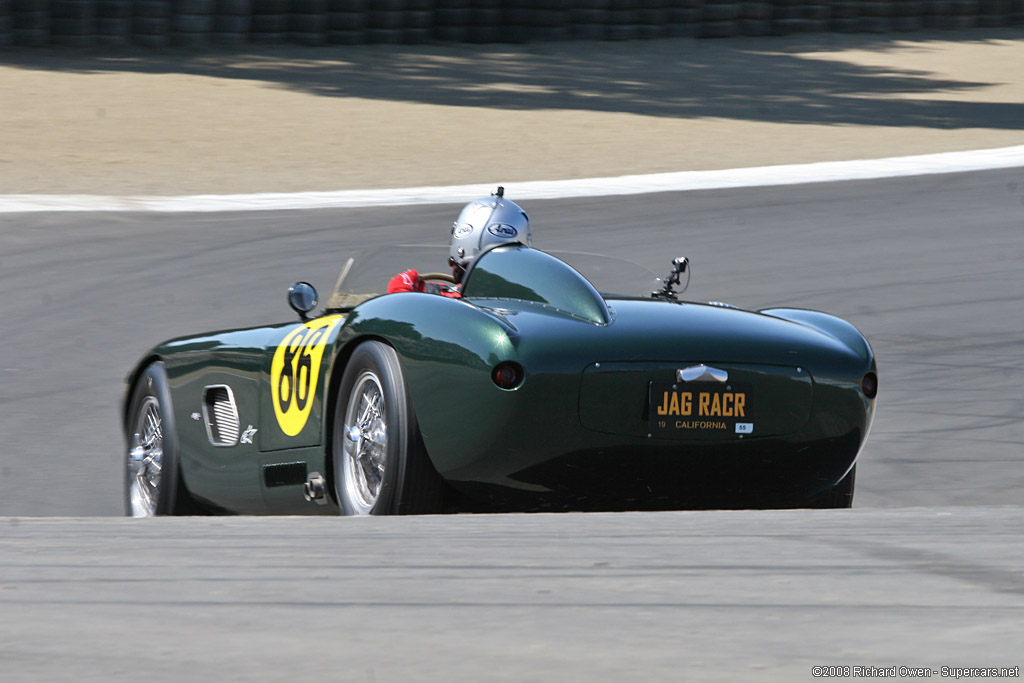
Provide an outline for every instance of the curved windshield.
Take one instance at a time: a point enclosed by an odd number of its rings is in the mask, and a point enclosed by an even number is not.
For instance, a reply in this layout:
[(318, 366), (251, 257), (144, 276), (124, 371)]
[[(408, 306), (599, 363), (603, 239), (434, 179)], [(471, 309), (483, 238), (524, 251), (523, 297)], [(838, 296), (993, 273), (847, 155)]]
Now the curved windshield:
[(445, 245), (388, 245), (369, 248), (354, 255), (343, 265), (333, 289), (325, 304), (325, 310), (349, 310), (367, 300), (386, 293), (389, 280), (395, 275), (414, 268), (422, 275), (434, 273), (451, 275), (447, 261), (449, 248)]
[[(390, 277), (410, 269), (415, 269), (422, 275), (436, 274), (447, 275), (451, 272), (448, 264), (448, 245), (380, 245), (354, 254), (342, 267), (337, 280), (325, 303), (326, 311), (347, 311), (367, 300), (386, 293)], [(594, 254), (555, 251), (547, 253), (529, 250), (549, 258), (553, 257), (571, 266), (605, 297), (616, 296), (649, 296), (659, 285), (656, 276), (645, 268), (635, 263), (617, 258)], [(561, 275), (556, 275), (556, 267), (532, 267), (526, 271), (508, 273), (505, 281), (534, 290), (537, 296), (554, 301), (562, 301), (554, 292), (548, 291)], [(562, 274), (570, 280), (579, 280), (578, 275)], [(512, 291), (506, 291), (502, 298), (524, 298), (511, 296)], [(467, 277), (466, 285), (472, 288), (479, 285), (470, 283), (471, 277)], [(498, 263), (488, 267), (488, 271), (499, 268)], [(481, 296), (469, 290), (465, 296)], [(560, 307), (550, 301), (544, 301), (550, 305)]]
[(498, 247), (482, 254), (475, 260), (467, 274), (463, 289), (463, 297), (470, 299), (507, 299), (537, 303), (593, 323), (608, 324), (610, 317), (605, 301), (592, 284), (564, 262), (549, 254), (520, 245)]
[(652, 292), (661, 288), (662, 281), (649, 269), (634, 262), (620, 258), (591, 253), (556, 251), (546, 252), (565, 262), (585, 277), (606, 298), (641, 297), (650, 297)]

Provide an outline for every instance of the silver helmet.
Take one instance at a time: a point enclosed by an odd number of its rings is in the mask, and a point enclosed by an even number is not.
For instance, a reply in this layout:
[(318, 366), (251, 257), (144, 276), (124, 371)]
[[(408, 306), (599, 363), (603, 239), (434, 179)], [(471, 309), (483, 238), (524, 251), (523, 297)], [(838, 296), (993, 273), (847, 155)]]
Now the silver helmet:
[(449, 263), (461, 274), (479, 253), (496, 244), (518, 242), (528, 245), (532, 242), (528, 214), (514, 202), (504, 198), (504, 187), (499, 187), (495, 195), (474, 200), (463, 208), (453, 225), (451, 234)]

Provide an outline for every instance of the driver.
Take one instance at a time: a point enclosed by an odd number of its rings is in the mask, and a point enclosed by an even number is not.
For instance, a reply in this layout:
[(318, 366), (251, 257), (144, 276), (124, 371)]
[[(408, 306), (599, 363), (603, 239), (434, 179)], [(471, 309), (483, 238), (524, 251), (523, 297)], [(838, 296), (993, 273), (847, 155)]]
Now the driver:
[[(456, 286), (447, 290), (440, 289), (436, 293), (451, 297), (461, 297), (459, 289), (468, 266), (482, 251), (497, 244), (518, 242), (530, 246), (531, 236), (528, 214), (514, 202), (504, 198), (504, 188), (499, 186), (495, 194), (469, 202), (462, 210), (452, 226), (448, 264), (451, 268)], [(433, 287), (429, 288), (416, 270), (408, 270), (393, 277), (389, 283), (387, 293), (435, 291)]]

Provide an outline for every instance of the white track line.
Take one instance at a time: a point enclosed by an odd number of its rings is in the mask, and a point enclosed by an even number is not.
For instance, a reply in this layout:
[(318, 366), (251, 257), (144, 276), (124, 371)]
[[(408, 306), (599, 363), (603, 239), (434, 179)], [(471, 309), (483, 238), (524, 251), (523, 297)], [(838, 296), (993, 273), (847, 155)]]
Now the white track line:
[[(517, 200), (626, 195), (651, 193), (860, 180), (1024, 167), (1024, 149), (1023, 145), (998, 149), (933, 154), (895, 158), (760, 167), (707, 171), (692, 171), (586, 179), (508, 183), (510, 196)], [(470, 198), (491, 193), (497, 182), (485, 184), (377, 190), (356, 190), (324, 192), (172, 196), (0, 195), (0, 213), (60, 211), (121, 211), (200, 212), (313, 209), (410, 205), (426, 203), (461, 203)]]

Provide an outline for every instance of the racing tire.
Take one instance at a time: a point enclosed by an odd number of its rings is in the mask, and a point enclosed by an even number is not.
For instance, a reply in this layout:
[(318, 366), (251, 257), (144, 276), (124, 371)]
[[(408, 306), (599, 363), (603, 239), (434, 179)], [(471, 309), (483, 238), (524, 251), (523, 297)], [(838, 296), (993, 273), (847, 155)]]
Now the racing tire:
[(807, 507), (817, 509), (828, 509), (851, 508), (853, 502), (856, 473), (856, 463), (843, 479), (831, 489), (813, 498)]
[(333, 424), (332, 463), (335, 495), (344, 516), (440, 513), (442, 509), (442, 487), (440, 477), (428, 458), (409, 399), (403, 372), (396, 352), (387, 344), (369, 340), (356, 348), (348, 362), (337, 392)]
[(194, 513), (198, 511), (184, 486), (179, 468), (178, 447), (169, 386), (164, 364), (158, 361), (149, 365), (136, 381), (128, 406), (125, 422), (126, 447), (125, 458), (125, 509), (128, 516), (143, 517)]

